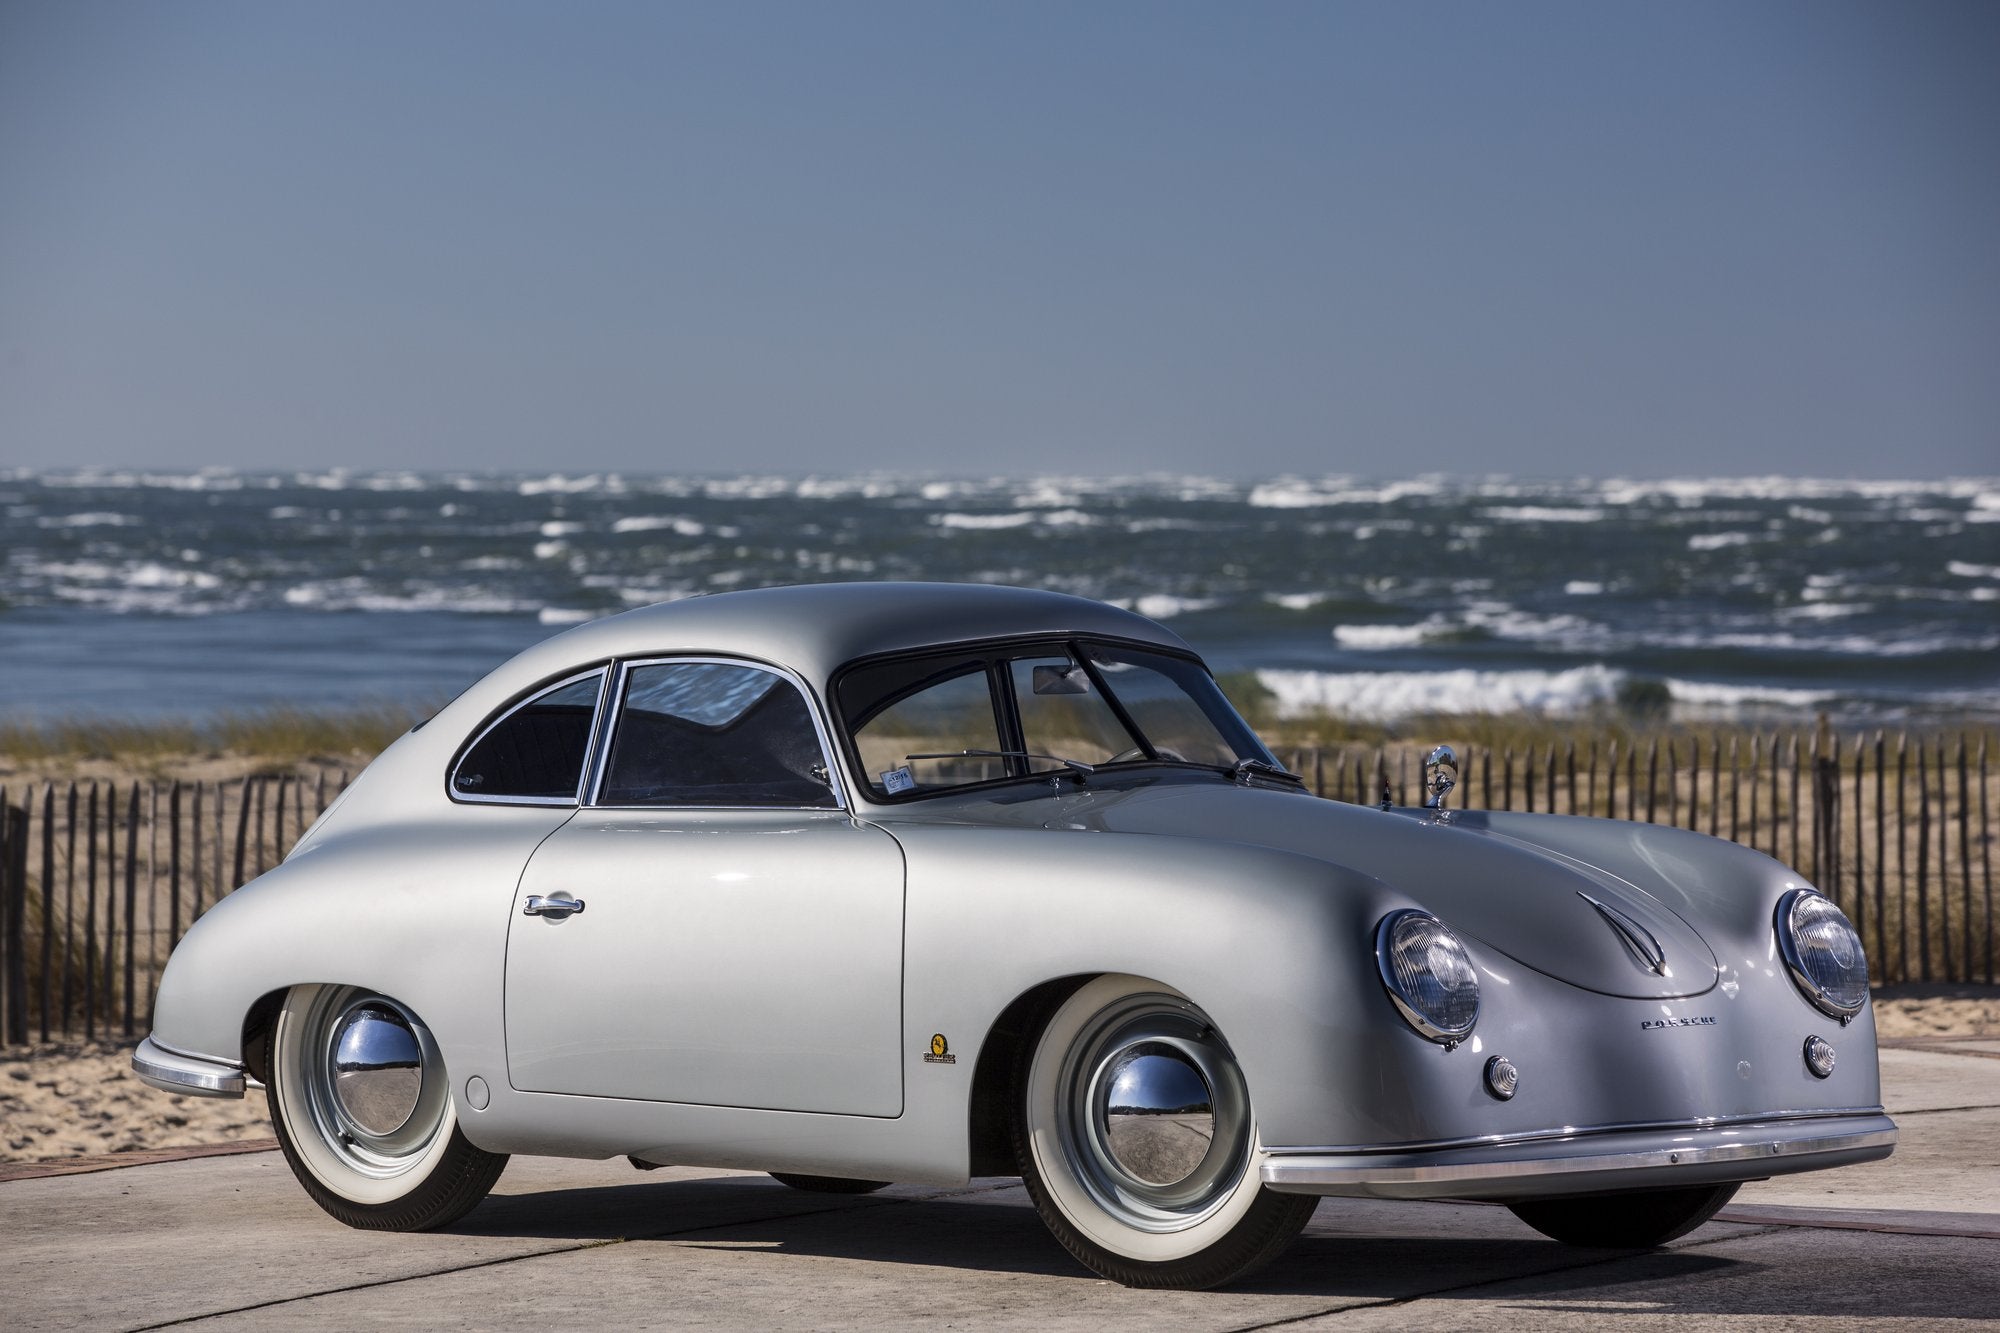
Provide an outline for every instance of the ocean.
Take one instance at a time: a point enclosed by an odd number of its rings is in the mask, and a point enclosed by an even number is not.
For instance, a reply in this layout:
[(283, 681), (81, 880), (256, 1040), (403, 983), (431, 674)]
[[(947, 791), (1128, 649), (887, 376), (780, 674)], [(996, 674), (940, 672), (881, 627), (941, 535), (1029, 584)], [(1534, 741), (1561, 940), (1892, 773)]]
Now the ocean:
[(1043, 477), (506, 475), (481, 473), (0, 471), (0, 715), (20, 721), (82, 715), (195, 719), (272, 704), (330, 711), (361, 703), (431, 709), (519, 649), (577, 622), (652, 602), (764, 585), (835, 580), (929, 579), (1035, 585), (1113, 601), (1169, 624), (1222, 672), (1254, 672), (1284, 710), (1328, 708), (1383, 721), (1416, 713), (1531, 710), (1556, 717), (1637, 700), (1668, 701), (1675, 717), (1881, 722), (2000, 717), (2000, 478), (1872, 482), (1777, 478), (1663, 481), (1296, 477), (1244, 482), (1197, 476)]

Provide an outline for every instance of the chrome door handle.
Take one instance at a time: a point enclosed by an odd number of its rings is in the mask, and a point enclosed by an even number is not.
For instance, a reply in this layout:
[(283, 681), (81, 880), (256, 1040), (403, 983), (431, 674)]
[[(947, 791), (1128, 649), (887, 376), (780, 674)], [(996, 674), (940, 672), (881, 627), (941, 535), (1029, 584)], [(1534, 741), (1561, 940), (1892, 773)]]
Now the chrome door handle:
[(548, 897), (540, 895), (529, 895), (523, 909), (523, 915), (546, 916), (559, 920), (581, 913), (585, 910), (585, 901), (580, 899)]

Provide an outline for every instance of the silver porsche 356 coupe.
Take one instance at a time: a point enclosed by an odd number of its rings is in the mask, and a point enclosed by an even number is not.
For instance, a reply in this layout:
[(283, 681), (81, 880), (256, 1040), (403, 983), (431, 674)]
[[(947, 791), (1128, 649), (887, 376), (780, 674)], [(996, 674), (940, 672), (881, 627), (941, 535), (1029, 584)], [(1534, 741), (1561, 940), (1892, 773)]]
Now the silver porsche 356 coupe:
[(1865, 957), (1847, 918), (1795, 872), (1757, 852), (1674, 828), (1598, 819), (1446, 810), (1450, 755), (1434, 754), (1427, 808), (1371, 809), (1316, 799), (1272, 758), (1180, 637), (1138, 615), (1070, 596), (985, 586), (878, 584), (762, 589), (654, 606), (578, 627), (523, 652), (387, 749), (273, 870), (210, 910), (173, 953), (134, 1069), (156, 1088), (231, 1097), (261, 1081), (285, 1155), (309, 1195), (349, 1226), (418, 1230), (451, 1224), (484, 1197), (513, 1153), (758, 1169), (805, 1190), (1019, 1174), (1054, 1236), (1091, 1270), (1133, 1285), (1207, 1287), (1238, 1277), (1282, 1250), (1324, 1195), (1498, 1200), (1544, 1234), (1578, 1245), (1653, 1246), (1699, 1225), (1748, 1180), (1886, 1157), (1896, 1129), (1882, 1111)]

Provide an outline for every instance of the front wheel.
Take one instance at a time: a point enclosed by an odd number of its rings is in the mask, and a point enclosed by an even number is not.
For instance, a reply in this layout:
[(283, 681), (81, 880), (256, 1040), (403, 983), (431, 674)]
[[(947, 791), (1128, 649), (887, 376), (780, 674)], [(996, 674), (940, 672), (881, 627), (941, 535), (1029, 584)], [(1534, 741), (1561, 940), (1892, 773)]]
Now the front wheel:
[(1679, 1237), (1702, 1225), (1730, 1201), (1740, 1187), (1736, 1182), (1722, 1185), (1526, 1201), (1507, 1205), (1518, 1218), (1550, 1238), (1572, 1246), (1602, 1248), (1653, 1248)]
[(1264, 1190), (1258, 1171), (1256, 1123), (1249, 1090), (1227, 1043), (1201, 1008), (1171, 988), (1133, 976), (1110, 975), (1086, 983), (1055, 1011), (1017, 1070), (1021, 1101), (1014, 1128), (1017, 1157), (1027, 1188), (1043, 1220), (1060, 1243), (1091, 1270), (1132, 1287), (1205, 1289), (1242, 1277), (1276, 1257), (1304, 1227), (1318, 1200)]
[(281, 1148), (305, 1191), (329, 1214), (355, 1228), (417, 1232), (445, 1226), (463, 1216), (488, 1193), (509, 1160), (471, 1145), (458, 1127), (442, 1056), (429, 1030), (409, 1010), (388, 997), (349, 987), (299, 986), (290, 991), (270, 1031), (268, 1103)]

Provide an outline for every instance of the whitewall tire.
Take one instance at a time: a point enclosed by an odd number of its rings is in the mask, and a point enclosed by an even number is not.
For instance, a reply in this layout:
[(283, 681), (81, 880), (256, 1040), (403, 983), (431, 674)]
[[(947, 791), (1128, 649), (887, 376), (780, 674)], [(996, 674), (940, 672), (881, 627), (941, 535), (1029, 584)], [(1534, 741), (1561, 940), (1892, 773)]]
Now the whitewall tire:
[(1025, 1055), (1016, 1082), (1021, 1100), (1014, 1129), (1017, 1157), (1031, 1197), (1056, 1238), (1092, 1270), (1132, 1286), (1206, 1288), (1241, 1277), (1278, 1255), (1310, 1218), (1316, 1198), (1267, 1192), (1261, 1184), (1255, 1115), (1249, 1088), (1224, 1037), (1198, 1006), (1173, 988), (1135, 976), (1113, 974), (1086, 983), (1057, 1008)]
[(319, 1206), (350, 1227), (390, 1230), (426, 1230), (448, 1225), (476, 1205), (496, 1182), (508, 1158), (472, 1146), (459, 1129), (442, 1054), (421, 1019), (393, 999), (351, 987), (307, 985), (290, 990), (269, 1032), (267, 1099), (280, 1144), (295, 1175)]

